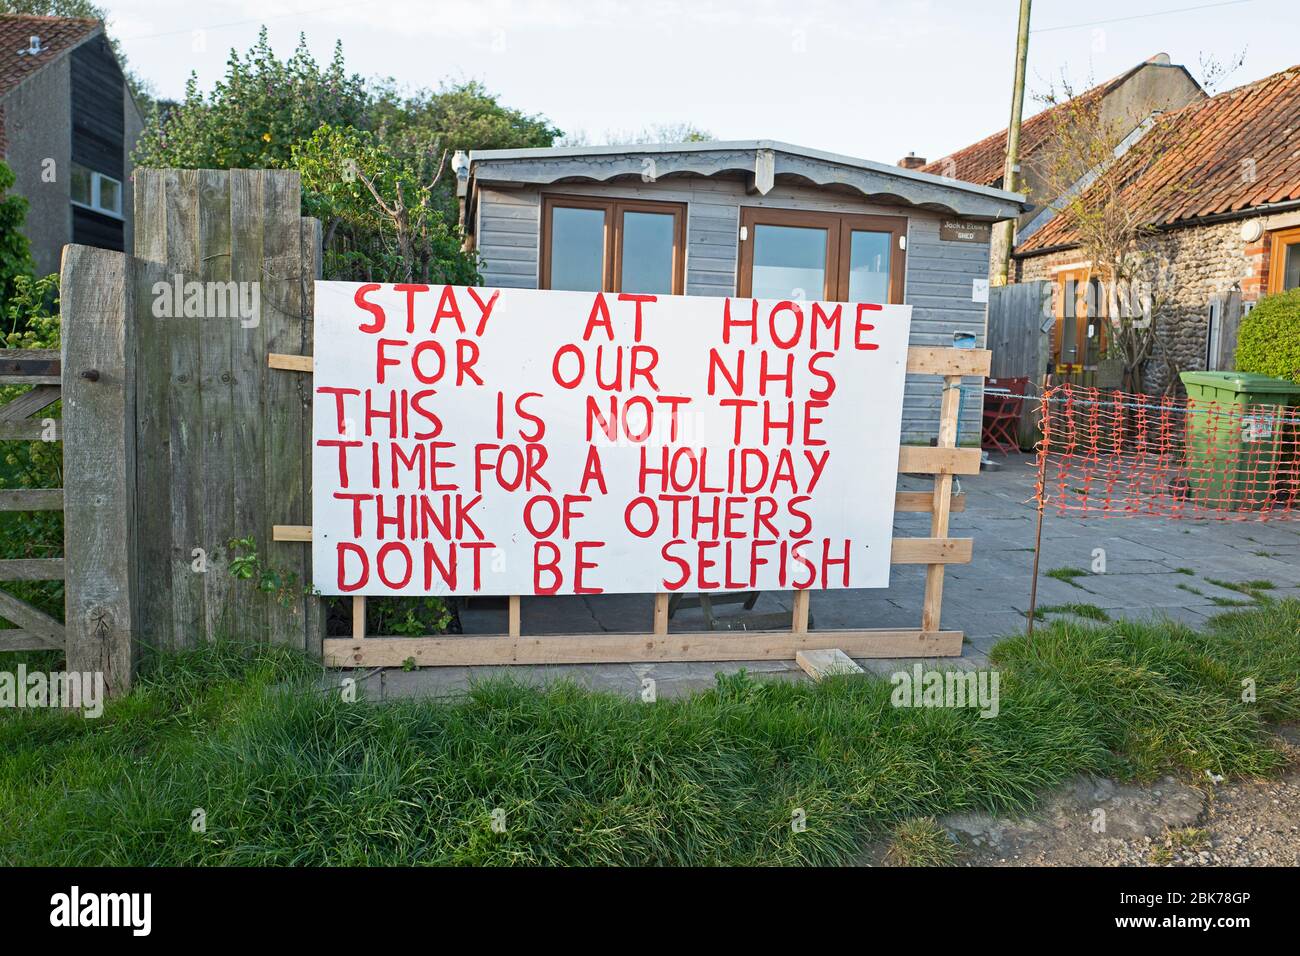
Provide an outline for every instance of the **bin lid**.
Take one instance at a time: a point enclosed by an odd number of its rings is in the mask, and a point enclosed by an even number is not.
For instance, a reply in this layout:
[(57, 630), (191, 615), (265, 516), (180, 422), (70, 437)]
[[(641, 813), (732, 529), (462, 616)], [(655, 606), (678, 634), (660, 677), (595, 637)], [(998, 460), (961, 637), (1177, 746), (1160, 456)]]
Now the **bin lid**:
[(1300, 385), (1283, 379), (1258, 373), (1231, 371), (1191, 371), (1179, 373), (1184, 385), (1200, 385), (1232, 390), (1238, 393), (1271, 393), (1300, 395)]

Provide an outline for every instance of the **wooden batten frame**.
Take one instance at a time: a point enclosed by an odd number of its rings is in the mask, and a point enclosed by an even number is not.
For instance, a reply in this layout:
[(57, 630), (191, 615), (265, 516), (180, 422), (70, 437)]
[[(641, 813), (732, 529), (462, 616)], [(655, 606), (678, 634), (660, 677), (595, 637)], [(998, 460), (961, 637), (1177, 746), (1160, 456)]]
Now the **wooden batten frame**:
[[(893, 538), (891, 556), (893, 564), (924, 564), (928, 570), (919, 629), (810, 629), (810, 590), (794, 591), (791, 630), (669, 633), (669, 593), (655, 594), (650, 633), (595, 633), (523, 636), (520, 596), (508, 596), (506, 634), (399, 638), (365, 636), (366, 597), (353, 596), (353, 636), (323, 640), (323, 663), (334, 668), (400, 666), (411, 660), (418, 666), (440, 666), (695, 661), (793, 660), (800, 651), (840, 649), (852, 658), (928, 657), (960, 656), (964, 632), (940, 629), (944, 568), (948, 564), (972, 561), (972, 539), (947, 537), (950, 514), (965, 510), (964, 495), (953, 495), (953, 476), (979, 473), (980, 449), (957, 447), (961, 377), (987, 377), (992, 353), (986, 350), (912, 346), (909, 350), (907, 372), (944, 377), (937, 446), (900, 446), (898, 473), (934, 475), (933, 491), (901, 491), (896, 494), (895, 511), (931, 514), (930, 536), (922, 538)], [(272, 369), (312, 373), (312, 356), (270, 353), (267, 364)], [(311, 526), (274, 525), (272, 539), (278, 542), (311, 542)]]

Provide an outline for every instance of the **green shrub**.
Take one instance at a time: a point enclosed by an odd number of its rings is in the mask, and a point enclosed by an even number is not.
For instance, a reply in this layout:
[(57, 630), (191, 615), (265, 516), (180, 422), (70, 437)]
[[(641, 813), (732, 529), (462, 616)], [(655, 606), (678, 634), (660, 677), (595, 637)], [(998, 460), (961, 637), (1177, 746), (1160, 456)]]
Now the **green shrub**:
[(1300, 383), (1300, 289), (1294, 289), (1263, 298), (1243, 320), (1239, 329), (1235, 363), (1238, 370), (1265, 374)]

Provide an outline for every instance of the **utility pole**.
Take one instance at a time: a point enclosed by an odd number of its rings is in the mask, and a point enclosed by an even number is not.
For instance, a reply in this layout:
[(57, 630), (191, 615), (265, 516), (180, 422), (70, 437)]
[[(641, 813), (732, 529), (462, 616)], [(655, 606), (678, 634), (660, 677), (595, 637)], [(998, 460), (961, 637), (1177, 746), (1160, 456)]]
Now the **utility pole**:
[[(1003, 178), (1003, 189), (1014, 192), (1019, 187), (1019, 145), (1023, 105), (1030, 22), (1031, 0), (1021, 0), (1017, 41), (1015, 75)], [(994, 239), (994, 272), (991, 285), (1004, 287), (1008, 280), (1011, 253), (1014, 242), (1017, 220), (1013, 218), (997, 224)]]

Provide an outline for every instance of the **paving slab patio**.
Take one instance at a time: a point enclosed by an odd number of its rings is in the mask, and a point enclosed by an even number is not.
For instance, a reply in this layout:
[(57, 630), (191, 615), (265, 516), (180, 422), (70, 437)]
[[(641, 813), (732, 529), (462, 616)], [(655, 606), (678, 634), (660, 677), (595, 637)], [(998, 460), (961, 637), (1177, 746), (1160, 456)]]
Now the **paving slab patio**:
[[(1211, 582), (1270, 581), (1277, 597), (1300, 595), (1300, 521), (1221, 521), (1138, 517), (1082, 520), (1048, 513), (1044, 521), (1038, 605), (1091, 604), (1115, 618), (1167, 618), (1194, 626), (1250, 597)], [(1023, 632), (1029, 601), (1036, 519), (1033, 503), (1034, 470), (1029, 456), (1010, 456), (1000, 470), (960, 479), (967, 509), (951, 516), (950, 535), (974, 538), (974, 562), (947, 568), (942, 626), (962, 629), (967, 637), (962, 656), (927, 663), (965, 669), (987, 666), (987, 653), (1002, 636)], [(594, 689), (640, 697), (649, 678), (661, 699), (714, 686), (714, 674), (746, 670), (767, 679), (807, 680), (793, 660), (752, 662), (424, 668), (408, 672), (395, 669), (338, 673), (333, 677), (356, 676), (369, 699), (455, 695), (486, 678), (504, 675), (535, 684), (564, 678)], [(897, 566), (888, 589), (819, 591), (810, 595), (814, 628), (917, 627), (924, 588), (924, 568)], [(524, 598), (521, 624), (526, 634), (650, 631), (653, 599), (644, 595), (599, 595), (588, 597)], [(502, 633), (506, 625), (505, 599), (475, 599), (460, 614), (466, 634)], [(791, 594), (763, 592), (752, 614), (791, 613)], [(928, 515), (897, 515), (895, 534), (927, 536)], [(681, 610), (670, 623), (670, 631), (701, 630), (704, 618), (700, 609)], [(885, 675), (911, 667), (912, 659), (859, 660), (868, 671)], [(1049, 571), (1070, 567), (1086, 573), (1067, 582), (1050, 576)], [(923, 490), (929, 481), (903, 476), (900, 487)], [(740, 613), (737, 605), (718, 613)]]

